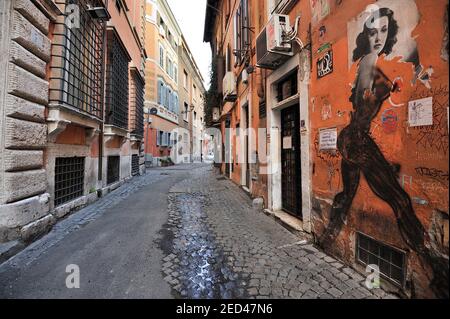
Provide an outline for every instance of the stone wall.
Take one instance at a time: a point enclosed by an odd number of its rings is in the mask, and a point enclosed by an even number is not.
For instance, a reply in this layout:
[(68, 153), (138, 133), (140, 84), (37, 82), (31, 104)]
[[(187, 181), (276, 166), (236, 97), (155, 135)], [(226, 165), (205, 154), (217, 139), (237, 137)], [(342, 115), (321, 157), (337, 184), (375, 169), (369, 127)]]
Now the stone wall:
[(46, 76), (46, 67), (50, 60), (51, 41), (49, 37), (52, 13), (45, 9), (52, 8), (47, 1), (13, 0), (3, 0), (0, 5), (1, 18), (0, 23), (0, 95), (0, 155), (0, 242), (17, 239), (26, 240), (34, 234), (35, 230), (43, 230), (54, 221), (45, 217), (49, 210), (49, 196), (47, 192), (47, 173), (44, 166), (44, 152), (47, 142), (47, 129), (44, 113), (48, 100), (48, 82)]

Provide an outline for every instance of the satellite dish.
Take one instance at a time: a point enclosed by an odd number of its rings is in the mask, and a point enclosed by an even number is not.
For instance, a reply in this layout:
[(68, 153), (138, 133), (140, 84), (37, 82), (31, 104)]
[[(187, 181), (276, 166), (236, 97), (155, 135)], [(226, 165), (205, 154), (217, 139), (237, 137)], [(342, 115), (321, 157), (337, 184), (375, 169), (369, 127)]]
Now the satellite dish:
[(150, 110), (150, 114), (153, 115), (157, 115), (158, 111), (157, 108), (151, 108)]

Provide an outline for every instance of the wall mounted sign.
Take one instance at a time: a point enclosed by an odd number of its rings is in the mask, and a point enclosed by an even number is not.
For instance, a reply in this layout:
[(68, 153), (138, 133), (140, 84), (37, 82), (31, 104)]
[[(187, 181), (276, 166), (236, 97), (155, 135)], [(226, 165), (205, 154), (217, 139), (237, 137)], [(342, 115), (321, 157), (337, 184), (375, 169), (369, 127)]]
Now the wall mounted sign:
[(409, 112), (408, 116), (409, 122), (410, 127), (425, 126), (433, 125), (433, 110), (432, 105), (433, 101), (431, 96), (427, 98), (411, 101), (409, 103)]
[(285, 136), (287, 137), (283, 137), (283, 149), (292, 149), (292, 136)]
[(333, 54), (331, 49), (324, 54), (324, 56), (317, 60), (317, 74), (318, 78), (321, 78), (333, 72)]
[(319, 150), (336, 150), (337, 148), (337, 136), (338, 136), (337, 132), (337, 128), (332, 128), (328, 129), (323, 129), (319, 130)]

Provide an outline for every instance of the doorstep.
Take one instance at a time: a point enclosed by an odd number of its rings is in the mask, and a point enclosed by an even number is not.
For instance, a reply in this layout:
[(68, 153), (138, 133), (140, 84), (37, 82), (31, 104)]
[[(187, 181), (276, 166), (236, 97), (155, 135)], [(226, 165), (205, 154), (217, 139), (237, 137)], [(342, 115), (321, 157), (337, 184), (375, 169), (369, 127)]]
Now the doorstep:
[(283, 211), (272, 211), (265, 208), (264, 213), (268, 216), (273, 218), (280, 224), (288, 230), (294, 234), (300, 237), (308, 240), (308, 242), (312, 242), (313, 238), (311, 235), (306, 233), (303, 229), (303, 221)]

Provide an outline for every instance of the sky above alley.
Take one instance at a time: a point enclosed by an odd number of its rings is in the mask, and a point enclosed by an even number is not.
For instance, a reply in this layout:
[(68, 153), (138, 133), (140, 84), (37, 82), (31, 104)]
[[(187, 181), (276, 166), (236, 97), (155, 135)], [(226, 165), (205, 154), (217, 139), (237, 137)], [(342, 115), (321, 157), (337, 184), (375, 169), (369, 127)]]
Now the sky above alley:
[(204, 78), (206, 88), (209, 88), (209, 71), (211, 60), (211, 52), (209, 44), (203, 42), (204, 26), (206, 4), (206, 0), (167, 0), (179, 24), (197, 64), (201, 71)]

